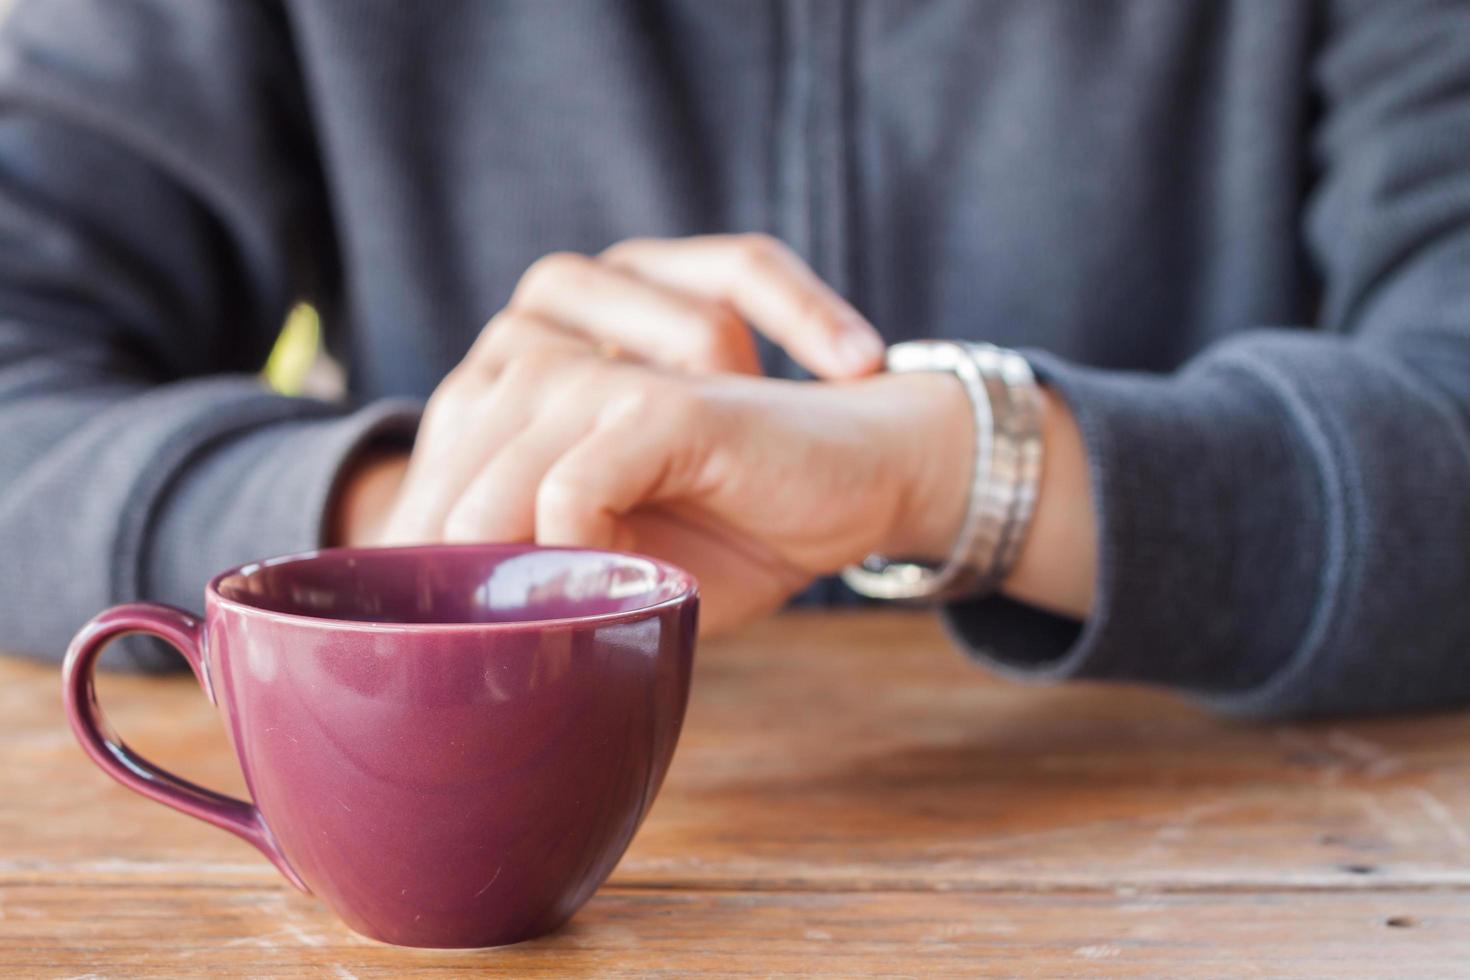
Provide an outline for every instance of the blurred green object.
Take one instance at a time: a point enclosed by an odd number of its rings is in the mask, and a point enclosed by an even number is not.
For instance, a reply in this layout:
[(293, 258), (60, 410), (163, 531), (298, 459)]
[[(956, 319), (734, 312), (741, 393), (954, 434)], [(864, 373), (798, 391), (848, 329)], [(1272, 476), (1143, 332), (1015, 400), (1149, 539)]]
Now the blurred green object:
[(263, 369), (263, 378), (271, 388), (285, 395), (299, 395), (303, 393), (307, 378), (320, 352), (320, 318), (314, 307), (305, 303), (299, 303), (291, 310)]

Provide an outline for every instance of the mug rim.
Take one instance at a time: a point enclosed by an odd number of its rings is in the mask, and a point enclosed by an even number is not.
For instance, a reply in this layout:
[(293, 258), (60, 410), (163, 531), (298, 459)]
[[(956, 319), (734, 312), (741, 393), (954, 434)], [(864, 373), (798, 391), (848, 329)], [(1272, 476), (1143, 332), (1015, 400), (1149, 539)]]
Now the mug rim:
[[(545, 629), (567, 629), (617, 624), (643, 619), (699, 599), (699, 585), (693, 574), (671, 563), (636, 552), (573, 546), (545, 546), (523, 543), (442, 543), (432, 544), (381, 546), (352, 546), (321, 548), (248, 561), (214, 575), (206, 586), (206, 613), (213, 607), (226, 608), (247, 615), (290, 624), (351, 631), (408, 633), (479, 632), (521, 632)], [(678, 591), (667, 599), (630, 609), (604, 613), (556, 618), (434, 623), (356, 620), (269, 609), (226, 596), (218, 587), (225, 579), (265, 568), (329, 557), (349, 557), (355, 554), (408, 553), (444, 553), (457, 551), (521, 554), (533, 551), (568, 552), (609, 556), (647, 562), (678, 585)]]

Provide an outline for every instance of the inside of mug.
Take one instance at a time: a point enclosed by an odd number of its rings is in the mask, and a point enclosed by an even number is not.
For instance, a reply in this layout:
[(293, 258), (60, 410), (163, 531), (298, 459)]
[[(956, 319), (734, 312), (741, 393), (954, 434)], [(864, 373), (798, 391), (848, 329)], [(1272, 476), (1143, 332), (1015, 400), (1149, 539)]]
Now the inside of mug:
[(214, 587), (224, 599), (275, 612), (358, 622), (417, 624), (457, 624), (536, 621), (601, 616), (633, 611), (660, 603), (693, 589), (692, 579), (676, 569), (638, 556), (587, 550), (472, 545), (327, 551), (317, 554), (266, 561), (248, 565), (217, 580)]

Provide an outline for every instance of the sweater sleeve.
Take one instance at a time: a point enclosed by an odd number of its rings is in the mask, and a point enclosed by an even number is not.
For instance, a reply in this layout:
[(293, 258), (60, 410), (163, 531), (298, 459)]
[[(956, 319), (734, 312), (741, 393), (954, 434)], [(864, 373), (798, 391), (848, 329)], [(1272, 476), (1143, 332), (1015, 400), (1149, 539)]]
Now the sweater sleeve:
[[(255, 378), (290, 304), (307, 298), (330, 306), (335, 275), (330, 223), (288, 35), (279, 11), (268, 3), (209, 0), (186, 4), (139, 0), (19, 0), (0, 26), (0, 556), (0, 643), (8, 651), (56, 658), (85, 618), (112, 603), (148, 597), (198, 609), (207, 576), (236, 562), (318, 546), (323, 513), (342, 462), (365, 441), (411, 432), (413, 407), (387, 403), (353, 407), (271, 394)], [(173, 662), (153, 645), (134, 643), (109, 651), (113, 664), (154, 669)]]
[(1081, 627), (997, 598), (955, 605), (945, 612), (953, 634), (981, 658), (1013, 676), (1035, 679), (1093, 678), (1165, 685), (1191, 693), (1222, 711), (1248, 715), (1291, 715), (1419, 709), (1470, 703), (1470, 413), (1470, 7), (1460, 2), (1339, 1), (1329, 4), (1314, 72), (1325, 108), (1313, 139), (1316, 175), (1305, 215), (1305, 239), (1324, 282), (1319, 329), (1252, 329), (1203, 352), (1170, 377), (1093, 370), (1036, 352), (1035, 369), (1073, 408), (1086, 442), (1100, 537), (1100, 566), (1094, 612)]

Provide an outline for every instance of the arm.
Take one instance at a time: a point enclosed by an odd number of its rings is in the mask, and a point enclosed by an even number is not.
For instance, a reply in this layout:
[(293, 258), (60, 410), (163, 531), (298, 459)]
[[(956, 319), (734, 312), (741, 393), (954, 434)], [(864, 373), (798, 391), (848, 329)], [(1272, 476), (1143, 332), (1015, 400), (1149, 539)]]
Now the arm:
[[(994, 665), (1030, 679), (1101, 678), (1162, 684), (1196, 694), (1220, 710), (1257, 715), (1404, 709), (1463, 703), (1470, 698), (1470, 675), (1459, 665), (1470, 631), (1470, 143), (1470, 47), (1462, 4), (1333, 3), (1319, 73), (1327, 107), (1307, 232), (1327, 288), (1321, 330), (1255, 330), (1210, 348), (1172, 377), (1087, 369), (1037, 351), (1030, 358), (1049, 391), (1047, 463), (1034, 527), (1004, 595), (948, 609), (956, 637)], [(695, 566), (714, 611), (731, 623), (775, 604), (808, 579), (872, 552), (941, 552), (970, 461), (932, 447), (965, 445), (963, 401), (947, 379), (882, 377), (844, 384), (798, 385), (754, 379), (700, 381), (518, 351), (489, 346), (477, 385), (455, 379), (436, 401), (497, 399), (525, 408), (530, 453), (490, 445), (470, 465), (459, 499), (435, 502), (437, 516), (415, 536), (529, 536), (548, 542), (629, 543)], [(409, 477), (399, 503), (434, 489)]]
[(1001, 598), (954, 607), (948, 614), (957, 636), (992, 662), (1023, 677), (1132, 679), (1184, 688), (1223, 710), (1254, 715), (1426, 708), (1470, 700), (1470, 677), (1461, 662), (1470, 634), (1470, 277), (1470, 22), (1461, 3), (1332, 2), (1317, 71), (1327, 109), (1316, 141), (1320, 172), (1307, 215), (1307, 240), (1325, 281), (1322, 323), (1318, 332), (1261, 329), (1207, 350), (1172, 378), (1092, 371), (1038, 353), (1034, 365), (1073, 410), (1085, 439), (1099, 534), (1098, 580), (1091, 617), (1082, 628)]
[[(864, 547), (907, 556), (943, 557), (965, 514), (973, 413), (962, 386), (949, 375), (883, 376), (833, 386), (761, 382), (749, 328), (761, 330), (822, 378), (859, 379), (877, 367), (882, 345), (871, 327), (780, 243), (757, 234), (622, 242), (598, 256), (550, 255), (529, 268), (508, 308), (492, 319), (464, 361), (436, 390), (412, 453), (365, 455), (348, 471), (332, 514), (332, 541), (353, 544), (439, 540), (548, 540), (629, 547), (679, 561), (699, 574), (705, 593), (704, 627), (719, 629), (772, 607), (813, 577), (861, 557)], [(731, 471), (705, 485), (660, 491), (705, 498), (689, 502), (708, 513), (692, 524), (669, 513), (633, 513), (652, 501), (624, 501), (612, 537), (541, 526), (537, 490), (570, 440), (605, 415), (613, 427), (624, 410), (641, 420), (622, 447), (608, 447), (596, 465), (636, 480), (639, 468), (628, 456), (693, 440), (677, 451), (718, 454)], [(1050, 455), (1029, 547), (1008, 584), (1013, 594), (1081, 615), (1090, 600), (1092, 534), (1080, 437), (1063, 401), (1049, 396), (1043, 418)], [(647, 405), (630, 409), (603, 403), (602, 389)], [(661, 416), (684, 404), (689, 425), (669, 426)], [(566, 375), (586, 379), (557, 391)]]
[[(269, 394), (254, 378), (288, 306), (300, 298), (331, 298), (332, 242), (287, 40), (270, 5), (262, 3), (83, 3), (78, 0), (21, 0), (0, 28), (0, 555), (0, 611), (6, 649), (55, 657), (86, 614), (119, 601), (145, 596), (197, 608), (207, 574), (250, 557), (314, 546), (339, 463), (364, 439), (407, 418), (393, 405), (349, 413), (339, 407)], [(165, 667), (172, 659), (141, 643), (126, 649), (136, 666)]]
[[(1036, 352), (1032, 363), (1049, 389), (1047, 462), (1035, 525), (1003, 596), (954, 606), (947, 612), (958, 639), (1002, 669), (1031, 678), (1097, 677), (1168, 685), (1200, 695), (1219, 709), (1253, 714), (1402, 709), (1463, 702), (1470, 697), (1470, 677), (1456, 662), (1470, 635), (1470, 493), (1470, 319), (1470, 104), (1461, 93), (1470, 55), (1459, 5), (1335, 4), (1320, 72), (1329, 108), (1308, 232), (1327, 285), (1323, 330), (1250, 331), (1205, 352), (1173, 377), (1091, 370)], [(410, 472), (393, 505), (414, 522), (406, 536), (629, 544), (690, 564), (705, 584), (711, 610), (730, 623), (774, 605), (808, 579), (872, 552), (940, 552), (970, 461), (941, 447), (966, 445), (963, 399), (947, 379), (922, 378), (813, 385), (653, 374), (563, 349), (534, 353), (491, 342), (436, 393), (429, 416), (497, 416), (495, 401), (523, 413), (513, 439), (461, 440), (450, 422), (414, 450), (470, 445), (454, 490)], [(552, 319), (590, 316), (587, 307), (555, 311)]]

